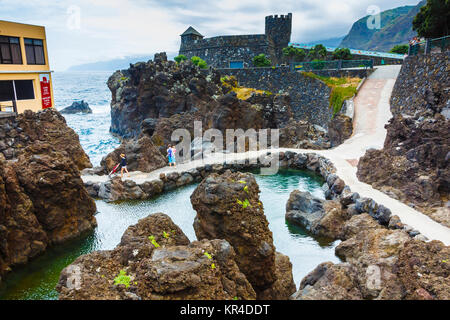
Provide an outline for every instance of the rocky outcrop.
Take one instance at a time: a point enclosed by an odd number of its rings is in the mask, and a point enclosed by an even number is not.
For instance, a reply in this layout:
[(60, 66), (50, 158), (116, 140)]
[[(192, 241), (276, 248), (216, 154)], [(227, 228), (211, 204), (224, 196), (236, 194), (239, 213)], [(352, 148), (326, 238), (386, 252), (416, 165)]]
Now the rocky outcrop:
[(76, 101), (72, 103), (72, 105), (65, 108), (59, 111), (62, 114), (78, 114), (76, 113), (88, 114), (92, 113), (92, 109), (90, 108), (88, 103), (83, 100), (81, 101)]
[(365, 182), (395, 198), (421, 211), (450, 228), (449, 201), (450, 171), (448, 166), (450, 154), (450, 122), (449, 118), (450, 106), (450, 99), (448, 70), (450, 51), (443, 53), (434, 53), (430, 55), (409, 57), (405, 61), (395, 85), (391, 100), (391, 110), (394, 116), (386, 126), (387, 136), (382, 150), (368, 150), (364, 156), (359, 160), (357, 175), (360, 180)]
[(0, 119), (0, 278), (13, 268), (25, 264), (31, 259), (44, 252), (46, 248), (82, 236), (96, 227), (95, 213), (96, 209), (95, 203), (87, 192), (81, 179), (79, 170), (92, 166), (80, 144), (77, 134), (67, 126), (64, 117), (56, 110), (51, 108), (35, 113), (28, 110), (16, 117)]
[[(280, 147), (297, 147), (317, 149), (329, 148), (330, 146), (326, 130), (303, 120), (297, 119), (292, 111), (290, 95), (282, 92), (274, 94), (267, 92), (260, 93), (254, 92), (248, 97), (238, 98), (234, 88), (222, 78), (217, 70), (201, 70), (189, 61), (178, 63), (166, 60), (165, 55), (159, 55), (154, 61), (131, 65), (129, 69), (115, 72), (107, 82), (112, 94), (111, 109), (111, 132), (127, 139), (137, 139), (143, 135), (147, 135), (164, 156), (168, 143), (176, 143), (180, 141), (172, 141), (172, 133), (177, 129), (186, 129), (194, 138), (194, 121), (198, 121), (202, 124), (201, 132), (214, 128), (220, 130), (224, 137), (227, 129), (256, 129), (280, 129)], [(224, 149), (228, 147), (224, 138)]]
[(133, 171), (150, 172), (165, 166), (167, 165), (167, 160), (162, 155), (147, 135), (141, 135), (139, 139), (136, 140), (132, 139), (123, 141), (120, 147), (115, 150), (102, 159), (101, 165), (104, 169), (105, 173), (109, 173), (120, 161), (120, 155), (125, 153), (127, 160), (127, 167), (129, 171)]
[(36, 113), (28, 110), (14, 118), (10, 118), (0, 119), (0, 160), (3, 158), (7, 160), (17, 159), (23, 152), (26, 147), (32, 145), (39, 143), (49, 143), (56, 152), (66, 152), (75, 165), (80, 170), (93, 167), (89, 159), (79, 143), (79, 137), (72, 129), (68, 127), (64, 118), (55, 108), (49, 108)]
[(39, 142), (22, 149), (20, 155), (16, 161), (0, 161), (0, 277), (18, 265), (23, 265), (33, 258), (45, 251), (48, 246), (58, 244), (78, 237), (93, 230), (96, 226), (95, 214), (96, 206), (84, 187), (77, 168), (66, 151), (56, 151), (52, 145)]
[[(336, 299), (340, 300), (381, 299), (393, 300), (414, 299), (445, 299), (450, 293), (449, 285), (443, 285), (449, 275), (447, 264), (450, 247), (446, 247), (440, 241), (425, 242), (411, 237), (411, 233), (404, 228), (397, 228), (396, 223), (389, 223), (389, 228), (383, 226), (368, 214), (364, 213), (354, 215), (343, 224), (342, 242), (336, 247), (336, 253), (344, 262), (336, 264), (330, 262), (322, 263), (303, 279), (298, 290), (291, 298), (298, 300), (323, 300)], [(397, 216), (392, 216), (390, 220), (396, 220)]]
[(255, 299), (255, 293), (250, 284), (240, 271), (235, 261), (235, 252), (227, 241), (218, 239), (197, 241), (191, 243), (183, 233), (172, 221), (169, 217), (161, 213), (157, 213), (140, 220), (137, 224), (128, 228), (122, 237), (121, 243), (112, 251), (97, 251), (80, 257), (62, 271), (59, 282), (56, 288), (59, 293), (59, 300), (73, 299), (88, 300), (94, 299), (107, 300), (169, 300), (174, 299), (195, 300), (218, 299), (222, 300), (241, 299)]
[(331, 147), (335, 147), (341, 144), (346, 140), (352, 136), (353, 130), (353, 123), (352, 118), (346, 115), (342, 114), (336, 114), (330, 121), (328, 125), (328, 135), (331, 143)]
[(395, 265), (396, 274), (405, 290), (405, 298), (417, 300), (450, 300), (450, 284), (449, 280), (450, 276), (450, 247), (444, 245), (439, 241), (424, 242), (422, 241), (410, 240), (404, 244), (404, 248), (400, 253), (397, 261)]
[(296, 290), (292, 280), (292, 269), (285, 257), (281, 256), (277, 259), (271, 231), (269, 230), (267, 220), (264, 214), (263, 206), (259, 199), (259, 188), (253, 176), (249, 173), (245, 173), (226, 171), (223, 175), (213, 174), (202, 181), (191, 196), (191, 202), (197, 213), (194, 223), (194, 228), (198, 239), (226, 239), (236, 251), (238, 268), (244, 273), (256, 292), (258, 298), (269, 297), (273, 299), (286, 299)]
[(319, 150), (323, 149), (327, 149), (331, 147), (330, 141), (326, 130), (318, 125), (314, 125), (306, 121), (302, 120), (294, 121), (296, 120), (291, 119), (284, 127), (280, 129), (280, 139), (279, 143), (280, 147), (289, 148), (295, 148)]

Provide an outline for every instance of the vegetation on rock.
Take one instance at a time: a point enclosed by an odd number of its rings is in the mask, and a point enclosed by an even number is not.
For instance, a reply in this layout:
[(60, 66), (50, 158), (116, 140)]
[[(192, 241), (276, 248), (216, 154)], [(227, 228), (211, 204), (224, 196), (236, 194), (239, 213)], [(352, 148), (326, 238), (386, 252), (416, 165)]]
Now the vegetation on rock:
[(272, 63), (271, 60), (267, 58), (265, 54), (259, 54), (253, 58), (253, 63), (255, 67), (267, 67), (271, 66)]
[(199, 67), (201, 69), (207, 69), (208, 65), (207, 64), (204, 60), (197, 56), (193, 56), (191, 59), (191, 62), (195, 65)]
[(177, 56), (173, 59), (178, 63), (179, 63), (183, 61), (186, 61), (187, 59), (188, 58), (184, 55), (181, 54)]
[(325, 77), (317, 75), (312, 72), (303, 72), (304, 75), (313, 78), (318, 79), (326, 83), (332, 90), (330, 97), (330, 106), (333, 110), (333, 116), (339, 113), (345, 100), (349, 99), (357, 93), (356, 89), (359, 84), (361, 80), (360, 78), (352, 78), (348, 77), (344, 78), (329, 77)]

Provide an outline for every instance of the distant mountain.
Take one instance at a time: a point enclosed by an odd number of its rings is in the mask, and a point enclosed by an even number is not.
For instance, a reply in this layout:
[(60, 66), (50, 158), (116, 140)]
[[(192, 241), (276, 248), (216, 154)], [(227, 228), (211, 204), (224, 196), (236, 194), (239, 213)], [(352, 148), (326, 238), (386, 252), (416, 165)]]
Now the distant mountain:
[(342, 41), (339, 46), (355, 49), (382, 51), (386, 52), (396, 45), (401, 44), (407, 44), (411, 38), (417, 35), (412, 29), (412, 21), (422, 6), (426, 4), (426, 0), (422, 0), (417, 6), (403, 6), (381, 12), (381, 29), (369, 29), (367, 25), (367, 20), (369, 16), (360, 19), (354, 23), (349, 33)]
[(344, 38), (346, 36), (341, 36), (339, 37), (331, 38), (308, 42), (307, 44), (315, 45), (316, 44), (323, 44), (324, 46), (333, 47), (337, 47), (341, 42)]
[[(133, 64), (139, 62), (146, 62), (153, 58), (153, 55), (138, 55), (134, 56), (129, 56), (122, 58), (83, 64), (73, 66), (67, 69), (67, 71), (113, 71), (125, 69), (129, 68), (130, 63)], [(172, 59), (177, 54), (167, 52), (168, 59)]]

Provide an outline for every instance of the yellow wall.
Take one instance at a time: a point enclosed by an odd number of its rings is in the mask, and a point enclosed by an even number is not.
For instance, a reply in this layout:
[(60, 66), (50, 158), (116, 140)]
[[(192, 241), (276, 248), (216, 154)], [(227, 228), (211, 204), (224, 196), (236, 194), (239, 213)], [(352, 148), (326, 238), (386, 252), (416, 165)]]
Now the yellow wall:
[[(33, 100), (18, 100), (17, 105), (18, 113), (22, 113), (26, 110), (31, 110), (36, 112), (42, 109), (42, 100), (40, 83), (39, 74), (43, 73), (11, 74), (0, 74), (0, 80), (33, 80), (34, 93), (35, 99)], [(50, 82), (50, 86), (52, 98), (52, 106), (54, 106), (53, 90), (51, 73), (46, 74), (48, 75)], [(5, 106), (11, 106), (13, 102), (0, 102), (0, 105)]]
[[(18, 111), (20, 113), (27, 109), (34, 111), (38, 111), (42, 109), (41, 91), (40, 86), (39, 74), (47, 73), (49, 77), (52, 101), (52, 106), (54, 106), (53, 87), (52, 85), (46, 38), (45, 27), (24, 24), (5, 21), (0, 20), (0, 35), (5, 36), (19, 37), (22, 56), (22, 65), (14, 64), (0, 64), (0, 80), (33, 80), (33, 84), (35, 93), (35, 100), (23, 100), (17, 101)], [(40, 39), (43, 40), (45, 59), (45, 65), (27, 65), (24, 38)], [(11, 105), (11, 103), (5, 102), (0, 102), (0, 105)]]

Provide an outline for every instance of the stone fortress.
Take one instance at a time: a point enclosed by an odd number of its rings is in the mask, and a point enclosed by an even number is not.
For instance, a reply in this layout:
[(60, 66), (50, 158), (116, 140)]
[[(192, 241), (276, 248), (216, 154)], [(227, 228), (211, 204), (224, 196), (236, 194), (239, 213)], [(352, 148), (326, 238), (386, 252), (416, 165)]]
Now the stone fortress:
[(252, 59), (257, 55), (263, 53), (271, 60), (274, 65), (281, 63), (282, 53), (282, 49), (288, 46), (291, 37), (292, 25), (292, 13), (285, 15), (265, 16), (265, 34), (221, 36), (206, 38), (191, 26), (181, 35), (181, 44), (179, 52), (189, 58), (196, 55), (206, 61), (208, 65), (217, 68), (236, 68), (249, 67), (253, 66)]

